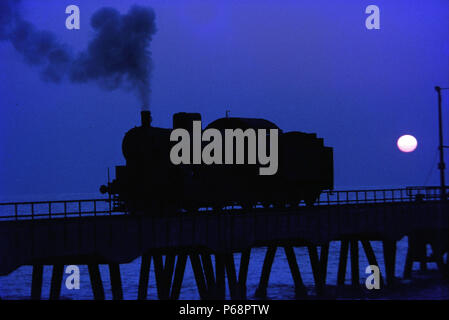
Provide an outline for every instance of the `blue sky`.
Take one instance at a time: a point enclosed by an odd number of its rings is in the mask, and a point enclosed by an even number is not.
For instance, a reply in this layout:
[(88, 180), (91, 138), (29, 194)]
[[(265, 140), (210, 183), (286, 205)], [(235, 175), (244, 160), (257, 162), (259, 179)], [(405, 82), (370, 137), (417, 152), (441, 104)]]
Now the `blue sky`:
[[(445, 0), (419, 1), (406, 0), (388, 1), (336, 1), (326, 0), (270, 1), (266, 0), (220, 1), (149, 1), (109, 1), (21, 0), (22, 15), (40, 29), (49, 30), (75, 53), (84, 50), (93, 35), (89, 20), (93, 13), (104, 6), (110, 6), (124, 13), (134, 4), (149, 6), (155, 10), (157, 31), (151, 44), (153, 62), (151, 107), (154, 126), (170, 127), (172, 114), (180, 111), (201, 112), (204, 125), (224, 115), (229, 109), (232, 116), (268, 118), (285, 131), (317, 132), (334, 151), (336, 188), (377, 187), (438, 184), (438, 173), (436, 168), (437, 138), (437, 97), (433, 86), (449, 87), (449, 3)], [(38, 68), (27, 65), (10, 43), (4, 40), (0, 45), (0, 194), (4, 198), (15, 195), (96, 192), (106, 178), (106, 169), (125, 162), (121, 153), (121, 141), (125, 132), (139, 123), (140, 102), (132, 91), (121, 89), (107, 92), (94, 83), (74, 84), (64, 81), (59, 84), (43, 81)], [(65, 7), (71, 4), (79, 5), (81, 13), (81, 30), (65, 29)], [(409, 155), (398, 151), (395, 140), (403, 134), (413, 134), (418, 140), (418, 149)], [(365, 29), (365, 8), (371, 4), (379, 5), (381, 30)], [(445, 138), (449, 145), (449, 90), (443, 94)]]

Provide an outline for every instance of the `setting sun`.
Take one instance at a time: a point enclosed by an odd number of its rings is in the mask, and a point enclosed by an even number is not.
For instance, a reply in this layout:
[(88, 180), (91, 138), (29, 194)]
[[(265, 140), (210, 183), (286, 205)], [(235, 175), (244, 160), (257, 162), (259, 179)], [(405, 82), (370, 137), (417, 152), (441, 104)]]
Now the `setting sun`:
[(407, 153), (412, 152), (417, 148), (417, 140), (414, 136), (410, 135), (402, 135), (397, 141), (397, 145), (400, 151), (405, 152)]

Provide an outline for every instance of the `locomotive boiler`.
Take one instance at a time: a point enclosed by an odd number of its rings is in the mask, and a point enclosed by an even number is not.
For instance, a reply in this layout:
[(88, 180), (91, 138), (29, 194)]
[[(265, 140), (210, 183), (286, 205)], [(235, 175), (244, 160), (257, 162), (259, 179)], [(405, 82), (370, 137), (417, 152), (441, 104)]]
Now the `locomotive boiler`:
[(274, 207), (298, 206), (302, 201), (307, 205), (313, 205), (323, 190), (333, 189), (333, 149), (324, 145), (323, 139), (312, 133), (305, 133), (297, 131), (284, 132), (272, 122), (264, 119), (228, 117), (218, 119), (210, 123), (204, 130), (214, 128), (222, 132), (227, 129), (256, 130), (265, 129), (268, 137), (271, 128), (278, 131), (278, 171), (272, 175), (259, 175), (260, 164), (173, 164), (170, 158), (170, 151), (175, 143), (170, 138), (172, 130), (181, 128), (191, 132), (193, 121), (201, 121), (201, 115), (197, 113), (177, 113), (173, 115), (173, 129), (160, 128), (151, 126), (151, 116), (149, 111), (141, 111), (141, 125), (128, 131), (123, 138), (122, 151), (127, 164), (115, 167), (115, 179), (107, 185), (101, 186), (100, 191), (111, 195), (121, 210), (136, 214), (150, 214), (154, 215), (196, 211), (202, 208), (213, 208), (218, 211), (227, 206), (239, 206), (245, 209), (250, 209), (255, 206)]

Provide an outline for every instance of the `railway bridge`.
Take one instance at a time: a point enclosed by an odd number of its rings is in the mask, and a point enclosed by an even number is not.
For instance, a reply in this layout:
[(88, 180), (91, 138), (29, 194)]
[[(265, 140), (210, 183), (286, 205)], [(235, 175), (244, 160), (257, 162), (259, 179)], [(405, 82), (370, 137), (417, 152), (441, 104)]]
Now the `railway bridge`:
[[(282, 249), (286, 255), (296, 294), (301, 297), (307, 294), (293, 247), (307, 247), (312, 267), (317, 295), (325, 293), (330, 241), (341, 241), (340, 248), (337, 285), (344, 285), (348, 256), (351, 264), (351, 283), (355, 286), (360, 285), (359, 270), (359, 242), (371, 265), (379, 265), (370, 241), (382, 241), (385, 267), (381, 279), (383, 285), (395, 284), (396, 243), (407, 235), (409, 242), (404, 277), (410, 276), (414, 261), (419, 261), (423, 269), (429, 261), (436, 262), (441, 272), (446, 276), (448, 267), (442, 255), (448, 250), (449, 203), (441, 200), (439, 187), (411, 187), (396, 189), (329, 191), (322, 193), (316, 205), (279, 208), (264, 208), (257, 206), (250, 210), (229, 207), (219, 212), (206, 208), (196, 213), (150, 215), (132, 215), (122, 212), (114, 199), (93, 199), (0, 203), (0, 276), (8, 274), (23, 265), (33, 265), (31, 299), (41, 299), (44, 265), (53, 266), (49, 299), (59, 299), (65, 265), (87, 265), (95, 299), (105, 299), (99, 264), (108, 264), (113, 299), (123, 299), (120, 271), (120, 266), (142, 256), (137, 299), (147, 299), (150, 265), (153, 261), (158, 299), (179, 299), (187, 261), (191, 263), (200, 297), (204, 299), (224, 299), (227, 286), (232, 299), (247, 299), (246, 285), (251, 249), (257, 247), (267, 247), (256, 296), (262, 298), (266, 295), (273, 261), (277, 250)], [(239, 271), (234, 260), (235, 254), (241, 254)], [(433, 255), (428, 257), (425, 248), (430, 243)]]

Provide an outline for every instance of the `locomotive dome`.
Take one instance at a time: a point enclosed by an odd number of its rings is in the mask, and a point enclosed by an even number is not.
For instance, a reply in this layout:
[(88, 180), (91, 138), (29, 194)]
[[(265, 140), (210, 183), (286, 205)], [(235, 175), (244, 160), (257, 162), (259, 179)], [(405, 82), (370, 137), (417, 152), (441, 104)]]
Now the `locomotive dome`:
[(122, 152), (125, 158), (125, 159), (136, 158), (147, 159), (155, 149), (161, 148), (160, 144), (163, 143), (160, 138), (160, 137), (168, 134), (169, 130), (164, 128), (152, 127), (151, 125), (151, 116), (149, 112), (143, 111), (141, 114), (141, 126), (135, 127), (129, 130), (124, 136), (122, 144)]
[(147, 142), (151, 135), (151, 127), (139, 126), (140, 127), (135, 127), (129, 130), (125, 135), (123, 139), (122, 146), (122, 151), (125, 159), (128, 159), (130, 155), (143, 152), (146, 145), (146, 140)]

